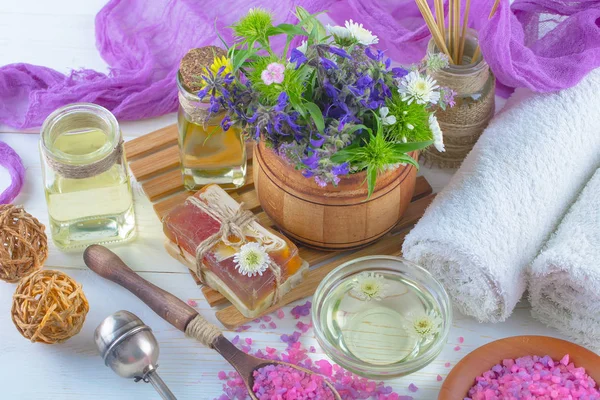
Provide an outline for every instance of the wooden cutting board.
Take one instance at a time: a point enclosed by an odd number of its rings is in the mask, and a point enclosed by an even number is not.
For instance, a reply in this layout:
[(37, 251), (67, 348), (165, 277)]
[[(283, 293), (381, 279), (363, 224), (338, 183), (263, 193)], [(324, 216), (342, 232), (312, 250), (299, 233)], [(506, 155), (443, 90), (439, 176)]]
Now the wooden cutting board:
[[(180, 204), (192, 193), (184, 189), (180, 168), (177, 125), (173, 125), (131, 140), (125, 144), (126, 153), (131, 171), (152, 203), (156, 213), (161, 220), (171, 209)], [(263, 313), (267, 314), (286, 304), (312, 295), (325, 275), (339, 265), (354, 258), (371, 255), (400, 255), (402, 243), (405, 235), (420, 218), (434, 197), (431, 187), (424, 177), (418, 177), (415, 190), (411, 203), (402, 219), (392, 231), (374, 243), (361, 249), (350, 252), (330, 252), (312, 249), (298, 244), (300, 254), (312, 267), (304, 281), (297, 287), (284, 296), (280, 302)], [(245, 317), (218, 292), (202, 284), (194, 272), (189, 272), (200, 287), (206, 299), (211, 306), (227, 305), (216, 312), (217, 319), (229, 330), (251, 321)], [(249, 161), (246, 184), (240, 188), (229, 193), (236, 201), (243, 202), (245, 207), (255, 213), (260, 224), (277, 229), (271, 220), (262, 210), (253, 186), (252, 161), (252, 146), (248, 145)]]

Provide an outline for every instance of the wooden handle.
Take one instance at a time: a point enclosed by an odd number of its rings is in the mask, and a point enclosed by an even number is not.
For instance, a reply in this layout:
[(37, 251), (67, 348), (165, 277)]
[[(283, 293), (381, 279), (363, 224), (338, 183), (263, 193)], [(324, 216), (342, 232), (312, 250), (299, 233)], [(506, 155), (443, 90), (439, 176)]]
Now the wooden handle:
[(98, 245), (91, 245), (85, 251), (83, 255), (84, 261), (89, 268), (97, 274), (122, 286), (130, 291), (145, 303), (162, 318), (184, 333), (189, 322), (199, 315), (197, 311), (173, 295), (149, 282), (142, 278), (132, 270), (114, 253), (105, 247)]

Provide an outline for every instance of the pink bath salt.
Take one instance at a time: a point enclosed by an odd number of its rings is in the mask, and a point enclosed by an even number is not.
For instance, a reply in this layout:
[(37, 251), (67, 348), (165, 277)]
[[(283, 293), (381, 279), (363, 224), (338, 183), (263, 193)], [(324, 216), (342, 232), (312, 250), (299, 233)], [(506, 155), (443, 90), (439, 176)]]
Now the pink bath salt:
[(575, 399), (600, 400), (600, 392), (595, 381), (587, 375), (584, 368), (578, 368), (569, 362), (570, 356), (566, 355), (558, 362), (549, 357), (529, 356), (518, 358), (514, 360), (503, 360), (501, 364), (496, 365), (475, 379), (476, 383), (469, 391), (468, 396), (464, 400), (518, 399), (561, 399)]
[(332, 366), (330, 362), (326, 360), (320, 360), (315, 362), (315, 363), (319, 368), (319, 372), (324, 375), (330, 377), (332, 374), (333, 369)]
[(187, 301), (187, 304), (192, 307), (197, 307), (198, 303), (194, 300), (191, 299)]
[(314, 399), (331, 400), (335, 399), (334, 395), (325, 382), (325, 378), (317, 374), (309, 374), (286, 365), (278, 364), (271, 364), (253, 371), (254, 383), (252, 389), (254, 393), (259, 400), (285, 399)]
[(238, 332), (242, 332), (247, 330), (251, 328), (251, 326), (249, 325), (243, 325), (239, 327), (234, 331)]
[(465, 343), (464, 342), (464, 336), (463, 338), (462, 336), (458, 338), (458, 342), (461, 344)]
[(276, 327), (278, 326), (274, 323), (276, 322), (271, 321), (270, 323), (269, 321), (269, 328), (274, 329), (278, 328)]
[(225, 380), (227, 379), (227, 375), (225, 371), (219, 371), (218, 374), (218, 378), (221, 380)]
[(277, 318), (279, 319), (283, 319), (285, 317), (285, 313), (284, 312), (282, 309), (278, 309), (276, 313)]
[(239, 334), (238, 336), (237, 334), (231, 341), (231, 343), (235, 345), (239, 342), (240, 338)]
[(449, 362), (447, 362), (443, 365), (447, 368), (449, 368), (451, 365), (451, 363)]
[(245, 338), (245, 340), (246, 344), (251, 345), (253, 342), (252, 338)]
[(438, 374), (436, 378), (438, 382), (443, 380), (443, 377), (442, 376)]
[(410, 383), (408, 387), (409, 391), (413, 392), (413, 393), (418, 391), (418, 387), (413, 383)]
[(461, 349), (461, 347), (460, 346), (456, 346), (455, 348), (454, 346), (454, 351), (460, 351)]
[(262, 319), (262, 321), (267, 322), (271, 322), (272, 318), (271, 317), (267, 315), (268, 316), (264, 316), (260, 319)]

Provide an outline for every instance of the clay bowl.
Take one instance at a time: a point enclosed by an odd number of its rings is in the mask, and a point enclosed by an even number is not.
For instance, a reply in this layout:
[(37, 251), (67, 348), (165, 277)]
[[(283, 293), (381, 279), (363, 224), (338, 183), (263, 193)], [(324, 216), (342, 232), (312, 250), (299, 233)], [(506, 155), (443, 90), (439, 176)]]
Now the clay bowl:
[(478, 348), (463, 358), (452, 370), (446, 379), (440, 391), (438, 400), (461, 400), (467, 396), (468, 391), (474, 384), (475, 378), (505, 359), (510, 358), (516, 358), (529, 355), (537, 355), (541, 356), (548, 355), (558, 361), (566, 354), (570, 354), (570, 361), (578, 367), (584, 367), (590, 377), (600, 384), (600, 356), (580, 346), (570, 342), (550, 337), (540, 336), (516, 336), (495, 341)]

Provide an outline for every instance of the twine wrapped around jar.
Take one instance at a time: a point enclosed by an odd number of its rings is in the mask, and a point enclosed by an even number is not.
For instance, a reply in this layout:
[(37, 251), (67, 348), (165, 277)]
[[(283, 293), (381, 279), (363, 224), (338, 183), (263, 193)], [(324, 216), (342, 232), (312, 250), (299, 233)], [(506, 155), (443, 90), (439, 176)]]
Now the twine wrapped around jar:
[[(426, 164), (446, 168), (458, 168), (479, 138), (493, 116), (495, 109), (495, 79), (486, 62), (481, 58), (474, 64), (468, 64), (477, 44), (476, 33), (470, 30), (465, 42), (464, 61), (463, 65), (451, 65), (444, 69), (430, 73), (440, 86), (444, 86), (454, 90), (456, 106), (443, 110), (438, 107), (436, 115), (444, 137), (445, 152), (440, 152), (431, 147), (422, 152)], [(438, 52), (431, 40), (428, 47), (428, 52)]]

